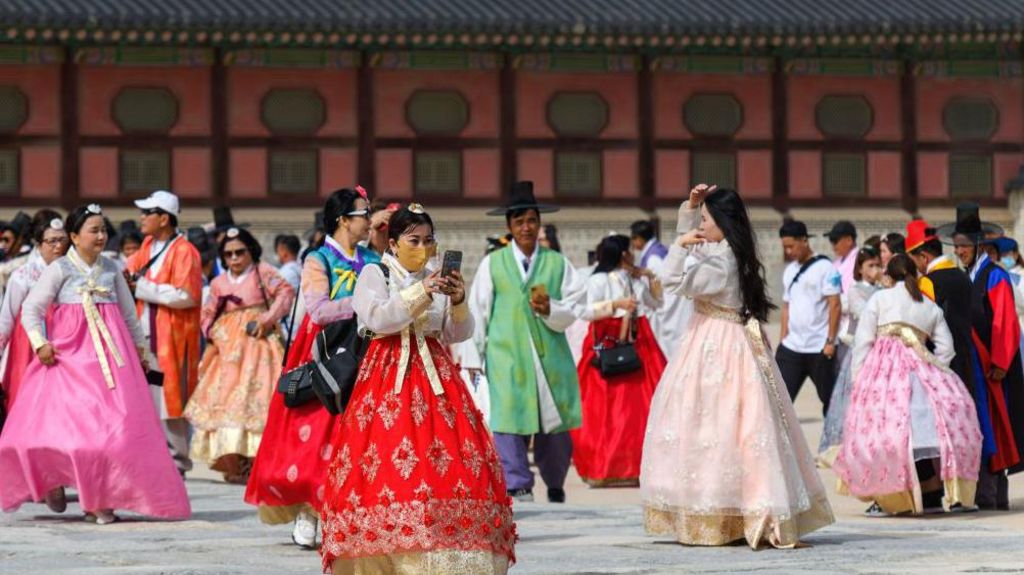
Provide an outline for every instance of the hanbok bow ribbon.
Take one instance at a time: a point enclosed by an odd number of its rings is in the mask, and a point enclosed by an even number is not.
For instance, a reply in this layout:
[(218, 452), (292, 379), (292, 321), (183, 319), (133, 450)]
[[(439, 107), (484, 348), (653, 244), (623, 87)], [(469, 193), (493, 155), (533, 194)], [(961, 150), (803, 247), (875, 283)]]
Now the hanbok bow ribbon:
[(401, 351), (395, 385), (395, 395), (401, 393), (410, 358), (411, 339), (415, 339), (419, 355), (422, 362), (433, 393), (438, 396), (444, 394), (438, 373), (424, 335), (412, 326), (406, 326), (401, 333)]
[(112, 294), (109, 289), (96, 285), (94, 278), (90, 277), (83, 286), (76, 289), (82, 299), (82, 303), (87, 325), (91, 338), (104, 378), (109, 389), (114, 389), (116, 385), (113, 376), (104, 348), (106, 346), (118, 367), (124, 367), (123, 357), (102, 317), (99, 312), (94, 301), (93, 296), (108, 297)]
[(218, 319), (222, 316), (226, 309), (228, 304), (232, 303), (239, 306), (243, 304), (243, 300), (237, 296), (232, 294), (219, 296), (217, 306), (212, 320), (209, 327), (206, 335), (208, 339), (212, 330)]
[(333, 271), (337, 278), (328, 297), (332, 300), (335, 300), (336, 295), (343, 286), (347, 292), (352, 292), (356, 280), (358, 275), (355, 271), (351, 269), (333, 268)]

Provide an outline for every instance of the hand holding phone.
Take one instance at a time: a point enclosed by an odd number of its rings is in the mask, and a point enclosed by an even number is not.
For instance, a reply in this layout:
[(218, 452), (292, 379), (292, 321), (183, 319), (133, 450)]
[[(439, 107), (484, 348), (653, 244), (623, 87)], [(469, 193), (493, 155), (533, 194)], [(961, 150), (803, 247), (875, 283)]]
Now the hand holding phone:
[(444, 252), (441, 274), (441, 277), (446, 278), (451, 277), (454, 272), (461, 272), (462, 257), (463, 253), (457, 250), (448, 250)]

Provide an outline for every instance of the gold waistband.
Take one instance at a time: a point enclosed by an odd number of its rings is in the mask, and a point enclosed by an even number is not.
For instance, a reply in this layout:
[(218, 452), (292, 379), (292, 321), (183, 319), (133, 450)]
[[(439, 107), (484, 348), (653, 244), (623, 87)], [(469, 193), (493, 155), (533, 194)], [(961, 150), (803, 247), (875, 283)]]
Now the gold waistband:
[(701, 314), (715, 319), (719, 319), (736, 323), (741, 324), (745, 323), (741, 315), (735, 310), (716, 305), (703, 300), (694, 300), (694, 307), (697, 312)]
[(929, 339), (929, 335), (914, 326), (907, 324), (897, 322), (883, 325), (876, 329), (876, 337), (893, 337), (898, 339), (905, 345), (916, 353), (920, 359), (933, 365), (943, 370), (948, 370), (948, 366), (943, 364), (927, 349), (926, 344)]

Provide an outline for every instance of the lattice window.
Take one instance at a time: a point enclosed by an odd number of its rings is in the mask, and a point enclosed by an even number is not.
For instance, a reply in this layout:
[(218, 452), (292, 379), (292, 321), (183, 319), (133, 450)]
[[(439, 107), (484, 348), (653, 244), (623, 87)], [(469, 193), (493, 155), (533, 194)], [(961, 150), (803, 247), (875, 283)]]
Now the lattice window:
[(864, 196), (867, 192), (867, 163), (865, 154), (857, 153), (825, 153), (822, 159), (823, 187), (823, 194), (827, 196)]
[(115, 98), (112, 112), (114, 120), (123, 133), (138, 134), (166, 134), (177, 123), (179, 111), (177, 98), (168, 90), (163, 88), (124, 88)]
[(693, 152), (691, 166), (691, 186), (703, 183), (711, 185), (716, 185), (721, 188), (727, 188), (736, 189), (736, 158), (734, 154), (714, 152)]
[(815, 115), (818, 128), (826, 137), (854, 139), (860, 139), (867, 135), (873, 125), (873, 110), (867, 99), (862, 96), (835, 96), (824, 96), (816, 106)]
[(943, 125), (948, 135), (955, 140), (989, 140), (997, 131), (999, 124), (999, 113), (995, 105), (989, 99), (971, 98), (954, 98), (947, 103), (943, 111)]
[(297, 194), (313, 194), (317, 193), (319, 178), (319, 156), (317, 150), (271, 150), (269, 154), (270, 174), (270, 191), (274, 193)]
[(415, 154), (415, 189), (417, 193), (439, 195), (460, 195), (462, 186), (462, 156), (460, 152), (454, 151), (420, 151)]
[(963, 154), (954, 153), (949, 155), (949, 191), (951, 196), (958, 197), (982, 197), (991, 196), (993, 192), (993, 164), (991, 155)]
[(734, 135), (740, 128), (743, 121), (742, 108), (738, 100), (731, 95), (723, 94), (695, 94), (686, 101), (683, 111), (683, 120), (686, 127), (693, 135), (708, 136), (729, 137)]
[(0, 86), (0, 133), (15, 133), (28, 120), (28, 102), (26, 97), (18, 88), (11, 86)]
[(268, 92), (263, 99), (261, 109), (261, 117), (264, 124), (271, 133), (285, 135), (311, 135), (316, 133), (326, 121), (325, 101), (315, 89), (275, 89)]
[(20, 185), (19, 155), (17, 150), (4, 149), (0, 151), (0, 195), (17, 195), (19, 190)]
[(120, 160), (120, 174), (122, 191), (134, 195), (144, 195), (160, 189), (170, 189), (171, 185), (170, 179), (171, 167), (170, 152), (166, 150), (127, 150), (122, 152)]
[(556, 154), (556, 193), (562, 196), (585, 197), (600, 197), (602, 190), (602, 158), (600, 153), (594, 152), (561, 152)]
[(552, 97), (548, 104), (547, 116), (549, 125), (558, 136), (569, 137), (598, 137), (608, 123), (609, 113), (608, 103), (597, 93), (585, 92), (583, 93), (560, 93)]
[(459, 92), (447, 91), (419, 91), (411, 96), (406, 107), (406, 119), (408, 123), (418, 134), (455, 136), (459, 134), (469, 122), (469, 107), (467, 102)]

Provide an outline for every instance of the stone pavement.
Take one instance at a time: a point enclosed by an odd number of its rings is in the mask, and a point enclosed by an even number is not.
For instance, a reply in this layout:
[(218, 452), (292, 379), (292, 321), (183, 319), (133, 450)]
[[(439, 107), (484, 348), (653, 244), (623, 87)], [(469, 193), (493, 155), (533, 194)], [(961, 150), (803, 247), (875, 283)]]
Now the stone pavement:
[[(557, 506), (542, 502), (515, 505), (521, 540), (517, 548), (519, 563), (510, 571), (514, 575), (566, 574), (581, 575), (614, 574), (646, 575), (684, 573), (900, 573), (936, 575), (948, 573), (1024, 573), (1024, 477), (1016, 476), (1010, 484), (1014, 511), (920, 518), (869, 519), (860, 515), (866, 504), (831, 493), (838, 523), (806, 537), (807, 548), (788, 551), (773, 550), (753, 551), (742, 545), (723, 548), (691, 548), (644, 536), (637, 489), (588, 489), (574, 476), (568, 489), (569, 505)], [(0, 515), (0, 575), (76, 575), (164, 574), (187, 575), (311, 575), (319, 572), (319, 556), (290, 545), (288, 526), (269, 527), (259, 524), (252, 509), (241, 502), (243, 487), (222, 484), (215, 475), (201, 470), (189, 477), (188, 486), (195, 511), (192, 520), (175, 523), (150, 522), (131, 517), (120, 523), (101, 527), (83, 523), (74, 503), (63, 516), (52, 515), (41, 505), (27, 505), (14, 514)], [(796, 402), (808, 440), (816, 446), (821, 424), (820, 407), (809, 384)], [(821, 473), (828, 486), (835, 484), (832, 473)]]

